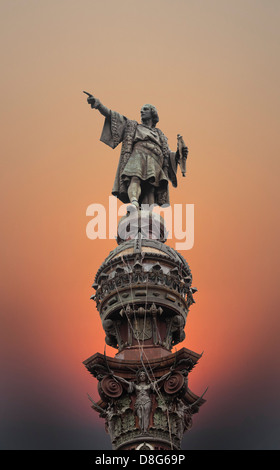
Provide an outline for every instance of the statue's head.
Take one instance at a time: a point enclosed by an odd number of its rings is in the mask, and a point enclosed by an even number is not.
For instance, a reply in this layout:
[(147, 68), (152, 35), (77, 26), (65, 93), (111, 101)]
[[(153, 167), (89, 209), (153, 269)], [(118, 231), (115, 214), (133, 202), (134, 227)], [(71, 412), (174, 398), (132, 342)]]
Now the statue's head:
[(140, 113), (141, 115), (141, 119), (143, 123), (148, 120), (151, 119), (152, 119), (152, 127), (156, 127), (156, 125), (159, 120), (159, 118), (157, 110), (153, 105), (149, 104), (145, 104), (141, 109)]
[(140, 369), (137, 373), (137, 378), (138, 382), (146, 382), (147, 380), (147, 375), (144, 369)]

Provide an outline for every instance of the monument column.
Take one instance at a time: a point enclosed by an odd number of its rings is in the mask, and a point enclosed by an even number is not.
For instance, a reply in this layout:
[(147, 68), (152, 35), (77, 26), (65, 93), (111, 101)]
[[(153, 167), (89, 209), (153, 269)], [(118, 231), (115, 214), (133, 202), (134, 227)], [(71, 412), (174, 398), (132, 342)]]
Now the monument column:
[(202, 355), (185, 348), (173, 353), (172, 348), (184, 340), (186, 320), (197, 289), (192, 286), (192, 276), (189, 266), (181, 254), (167, 245), (164, 220), (151, 210), (154, 205), (169, 206), (169, 182), (177, 188), (177, 167), (181, 168), (182, 176), (186, 176), (186, 164), (188, 150), (181, 135), (177, 135), (177, 149), (175, 153), (170, 150), (166, 136), (157, 126), (160, 117), (154, 105), (146, 104), (141, 109), (141, 124), (105, 107), (93, 94), (85, 92), (88, 96), (88, 104), (104, 116), (105, 120), (100, 140), (113, 149), (121, 143), (121, 151), (112, 192), (124, 204), (129, 203), (127, 215), (120, 220), (118, 227), (117, 247), (106, 258), (97, 272), (93, 286), (96, 292), (93, 296), (105, 334), (105, 342), (117, 350), (115, 357), (108, 357), (104, 354), (96, 353), (84, 362), (85, 367), (98, 381), (99, 400), (96, 404), (90, 396), (92, 408), (105, 419), (105, 429), (110, 434), (113, 450), (143, 449), (161, 449), (176, 450), (180, 449), (183, 433), (191, 428), (193, 417), (206, 400), (189, 389), (189, 375)]
[[(136, 211), (128, 216), (131, 224), (139, 223), (137, 238), (124, 240), (118, 237), (118, 245), (108, 256), (98, 270), (93, 286), (95, 293), (92, 297), (96, 304), (104, 330), (106, 343), (117, 350), (115, 357), (109, 357), (104, 354), (96, 353), (83, 362), (87, 369), (98, 381), (100, 400), (96, 404), (90, 397), (92, 409), (99, 413), (105, 420), (105, 429), (110, 434), (113, 450), (146, 449), (155, 450), (159, 449), (180, 450), (183, 433), (191, 428), (194, 415), (198, 412), (205, 400), (191, 391), (189, 387), (189, 375), (202, 355), (185, 348), (173, 353), (172, 348), (184, 340), (186, 320), (197, 289), (192, 286), (192, 275), (189, 267), (182, 255), (166, 244), (164, 237), (164, 220), (160, 220), (160, 239), (142, 238), (141, 227), (150, 226), (151, 237), (153, 220), (157, 217), (153, 212)], [(127, 222), (124, 217), (119, 223), (119, 233), (122, 223)]]

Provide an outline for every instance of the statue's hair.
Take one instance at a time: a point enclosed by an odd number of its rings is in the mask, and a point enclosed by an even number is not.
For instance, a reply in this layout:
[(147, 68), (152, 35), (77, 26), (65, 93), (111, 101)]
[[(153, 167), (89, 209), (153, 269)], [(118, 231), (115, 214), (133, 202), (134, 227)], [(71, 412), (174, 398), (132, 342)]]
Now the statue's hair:
[(150, 104), (147, 104), (143, 106), (149, 106), (150, 110), (151, 108), (152, 120), (152, 127), (156, 127), (156, 125), (159, 121), (159, 116), (157, 110), (154, 106)]

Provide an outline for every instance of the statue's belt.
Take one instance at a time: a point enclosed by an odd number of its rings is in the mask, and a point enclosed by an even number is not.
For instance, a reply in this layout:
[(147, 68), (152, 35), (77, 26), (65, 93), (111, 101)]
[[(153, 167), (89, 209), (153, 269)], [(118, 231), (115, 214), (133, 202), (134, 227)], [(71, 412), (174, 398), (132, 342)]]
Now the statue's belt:
[(147, 141), (137, 141), (134, 145), (133, 150), (137, 148), (137, 149), (141, 150), (141, 149), (145, 150), (149, 150), (151, 152), (150, 155), (151, 156), (158, 162), (156, 163), (162, 164), (163, 153), (161, 147), (155, 143), (154, 143)]

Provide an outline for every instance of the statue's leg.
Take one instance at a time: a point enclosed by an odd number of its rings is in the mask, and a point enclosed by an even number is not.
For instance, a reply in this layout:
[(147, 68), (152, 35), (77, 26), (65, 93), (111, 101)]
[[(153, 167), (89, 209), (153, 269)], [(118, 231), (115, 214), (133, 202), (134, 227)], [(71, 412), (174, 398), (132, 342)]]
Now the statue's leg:
[(144, 433), (148, 432), (149, 423), (150, 419), (151, 406), (151, 402), (146, 404), (145, 404), (143, 408), (143, 416), (142, 429)]
[(141, 182), (139, 178), (137, 177), (132, 177), (128, 188), (128, 197), (131, 203), (135, 205), (137, 207), (139, 207), (139, 199), (141, 192)]
[(150, 185), (149, 184), (148, 200), (148, 202), (150, 206), (154, 204), (155, 202), (155, 190), (154, 186)]
[(151, 184), (147, 184), (145, 188), (145, 191), (143, 197), (142, 204), (145, 204), (151, 206), (155, 203), (155, 188)]

